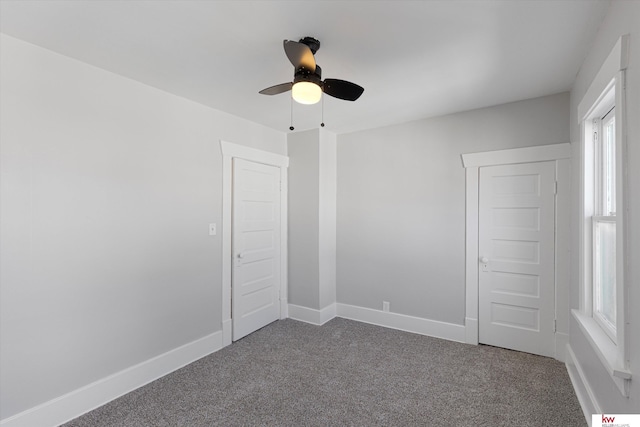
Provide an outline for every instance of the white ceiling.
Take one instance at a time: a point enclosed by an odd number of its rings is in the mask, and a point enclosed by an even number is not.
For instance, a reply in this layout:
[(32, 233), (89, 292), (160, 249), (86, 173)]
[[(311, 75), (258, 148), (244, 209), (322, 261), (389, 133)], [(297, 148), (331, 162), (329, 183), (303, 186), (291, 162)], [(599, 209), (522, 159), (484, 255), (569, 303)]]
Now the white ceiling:
[[(381, 126), (541, 96), (569, 90), (610, 3), (598, 0), (416, 1), (230, 1), (42, 0), (0, 0), (0, 30), (7, 34), (166, 91), (282, 131), (288, 130), (290, 117), (290, 95), (260, 96), (259, 89), (293, 80), (293, 68), (283, 52), (282, 39), (297, 40), (306, 35), (318, 38), (322, 45), (315, 58), (327, 77), (352, 81), (366, 88), (364, 94), (356, 103), (325, 97), (324, 119), (328, 129), (339, 133)], [(294, 105), (295, 130), (317, 127), (321, 120), (321, 106)]]

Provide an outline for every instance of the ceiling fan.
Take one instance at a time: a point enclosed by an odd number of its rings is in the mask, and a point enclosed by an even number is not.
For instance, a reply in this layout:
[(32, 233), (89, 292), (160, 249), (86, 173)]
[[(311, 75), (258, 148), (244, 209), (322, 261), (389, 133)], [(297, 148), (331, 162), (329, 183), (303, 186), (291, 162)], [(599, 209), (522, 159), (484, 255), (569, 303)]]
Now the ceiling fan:
[(275, 95), (291, 90), (293, 99), (302, 104), (315, 104), (321, 99), (322, 93), (344, 100), (353, 101), (357, 100), (365, 89), (354, 83), (338, 79), (328, 79), (322, 80), (321, 68), (316, 64), (314, 56), (320, 46), (320, 42), (312, 37), (305, 37), (298, 42), (287, 40), (283, 41), (285, 53), (295, 69), (293, 82), (283, 83), (263, 89), (258, 93), (266, 95)]

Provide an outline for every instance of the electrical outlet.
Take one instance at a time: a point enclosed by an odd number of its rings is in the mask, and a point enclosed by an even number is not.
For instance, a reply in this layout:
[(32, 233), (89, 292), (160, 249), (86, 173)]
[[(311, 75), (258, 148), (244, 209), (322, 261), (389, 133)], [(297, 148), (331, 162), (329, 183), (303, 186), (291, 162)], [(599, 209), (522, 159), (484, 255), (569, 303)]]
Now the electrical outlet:
[(217, 234), (217, 230), (216, 223), (210, 223), (209, 226), (209, 234), (210, 236), (214, 236)]
[(387, 301), (383, 301), (383, 311), (385, 312), (389, 312), (390, 310), (390, 303)]

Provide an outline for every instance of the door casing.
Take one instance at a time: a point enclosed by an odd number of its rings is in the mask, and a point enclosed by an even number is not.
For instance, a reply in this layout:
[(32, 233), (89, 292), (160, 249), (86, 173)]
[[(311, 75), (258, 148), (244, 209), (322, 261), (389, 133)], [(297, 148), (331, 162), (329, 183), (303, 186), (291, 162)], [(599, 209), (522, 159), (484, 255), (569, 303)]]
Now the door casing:
[[(570, 194), (564, 194), (564, 188), (568, 189), (570, 182), (570, 169), (571, 147), (570, 143), (563, 143), (511, 149), (462, 154), (462, 162), (465, 169), (466, 189), (466, 214), (465, 309), (465, 327), (466, 343), (478, 345), (479, 329), (478, 315), (479, 311), (479, 251), (479, 167), (548, 161), (556, 161), (556, 178), (559, 190), (556, 206), (556, 226), (566, 224), (570, 209)], [(570, 261), (568, 244), (569, 240), (568, 233), (564, 239), (562, 234), (569, 231), (558, 229), (555, 237), (556, 253), (556, 271), (555, 275), (556, 301), (556, 318), (558, 323), (555, 347), (555, 358), (564, 362), (564, 354), (568, 336), (568, 319), (569, 315), (568, 292), (568, 268)]]
[(280, 168), (281, 195), (280, 200), (281, 223), (280, 232), (281, 245), (280, 304), (280, 320), (288, 317), (287, 300), (288, 291), (287, 266), (288, 253), (287, 244), (287, 227), (288, 173), (289, 158), (286, 156), (220, 140), (220, 145), (223, 158), (223, 199), (222, 208), (223, 212), (222, 221), (222, 297), (221, 302), (223, 346), (231, 345), (232, 339), (232, 312), (231, 308), (232, 264), (232, 206), (233, 184), (233, 158), (239, 158)]

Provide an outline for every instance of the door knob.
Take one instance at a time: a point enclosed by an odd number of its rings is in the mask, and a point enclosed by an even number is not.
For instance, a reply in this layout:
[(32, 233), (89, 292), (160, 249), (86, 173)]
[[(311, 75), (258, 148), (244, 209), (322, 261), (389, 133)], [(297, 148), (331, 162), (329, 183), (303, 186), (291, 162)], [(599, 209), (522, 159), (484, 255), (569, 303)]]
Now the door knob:
[(483, 256), (480, 260), (481, 262), (481, 271), (484, 272), (489, 272), (489, 265), (488, 267), (489, 260), (488, 258)]
[(237, 258), (242, 259), (244, 258), (244, 253), (241, 252), (237, 254)]

